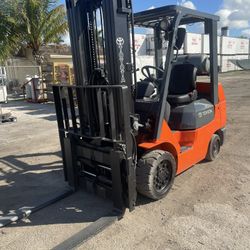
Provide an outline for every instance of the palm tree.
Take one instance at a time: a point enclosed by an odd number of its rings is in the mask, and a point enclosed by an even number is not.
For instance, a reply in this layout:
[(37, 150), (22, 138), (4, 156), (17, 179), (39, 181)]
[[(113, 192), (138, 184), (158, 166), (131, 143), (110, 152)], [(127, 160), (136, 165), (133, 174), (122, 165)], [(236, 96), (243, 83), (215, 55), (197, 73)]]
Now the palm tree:
[(42, 56), (40, 50), (42, 46), (52, 43), (58, 43), (61, 41), (61, 37), (67, 33), (68, 29), (65, 8), (63, 5), (57, 5), (58, 0), (0, 0), (0, 61), (4, 61), (10, 56), (15, 54), (22, 48), (29, 48), (32, 50), (34, 57), (38, 64), (40, 65)]

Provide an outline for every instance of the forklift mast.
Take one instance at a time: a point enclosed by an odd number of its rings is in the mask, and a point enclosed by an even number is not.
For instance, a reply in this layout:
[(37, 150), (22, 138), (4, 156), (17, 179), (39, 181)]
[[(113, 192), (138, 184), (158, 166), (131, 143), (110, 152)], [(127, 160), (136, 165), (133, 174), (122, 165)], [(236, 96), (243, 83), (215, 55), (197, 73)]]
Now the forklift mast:
[(130, 31), (130, 24), (132, 24), (132, 6), (130, 0), (77, 0), (66, 0), (72, 48), (73, 57), (77, 81), (76, 84), (79, 86), (91, 85), (94, 83), (91, 80), (94, 74), (98, 74), (98, 70), (102, 70), (102, 75), (108, 85), (126, 85), (130, 90), (132, 82), (132, 77), (131, 48), (130, 44), (131, 40)]

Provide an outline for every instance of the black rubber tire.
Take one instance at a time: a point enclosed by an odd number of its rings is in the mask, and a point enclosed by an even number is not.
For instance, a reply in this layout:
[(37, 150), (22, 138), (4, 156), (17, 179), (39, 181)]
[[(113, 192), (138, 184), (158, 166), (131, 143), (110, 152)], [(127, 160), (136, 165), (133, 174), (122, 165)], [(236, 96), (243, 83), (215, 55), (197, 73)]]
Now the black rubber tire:
[[(175, 159), (171, 153), (161, 150), (154, 150), (143, 155), (138, 162), (136, 173), (137, 177), (137, 191), (144, 196), (145, 196), (154, 200), (159, 200), (166, 196), (173, 184), (176, 174), (176, 163)], [(157, 190), (157, 185), (159, 188), (159, 184), (164, 186), (161, 189)], [(164, 184), (161, 182), (166, 182)], [(165, 179), (166, 176), (166, 181)]]
[(209, 145), (207, 154), (206, 156), (206, 160), (209, 161), (214, 161), (218, 156), (220, 152), (221, 143), (221, 139), (220, 139), (219, 135), (215, 134), (212, 137), (212, 138)]

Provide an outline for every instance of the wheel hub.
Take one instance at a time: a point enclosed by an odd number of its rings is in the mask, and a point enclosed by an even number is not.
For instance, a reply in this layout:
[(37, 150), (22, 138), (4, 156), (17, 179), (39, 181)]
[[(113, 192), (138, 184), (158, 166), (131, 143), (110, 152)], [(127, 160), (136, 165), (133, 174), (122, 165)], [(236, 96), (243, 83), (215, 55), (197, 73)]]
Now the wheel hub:
[(164, 162), (160, 163), (158, 167), (157, 168), (157, 172), (154, 178), (154, 184), (157, 191), (162, 191), (166, 188), (167, 188), (171, 178), (171, 169), (167, 161)]

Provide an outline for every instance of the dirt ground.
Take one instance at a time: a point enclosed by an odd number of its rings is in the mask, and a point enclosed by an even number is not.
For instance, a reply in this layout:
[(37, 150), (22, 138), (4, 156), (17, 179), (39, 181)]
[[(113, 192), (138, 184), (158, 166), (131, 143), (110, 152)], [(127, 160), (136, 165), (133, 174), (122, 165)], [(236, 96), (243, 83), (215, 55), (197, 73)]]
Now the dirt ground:
[[(222, 150), (220, 157), (214, 163), (201, 163), (177, 177), (173, 188), (165, 199), (154, 203), (139, 196), (138, 204), (135, 211), (131, 213), (127, 212), (124, 218), (78, 248), (81, 249), (197, 249), (250, 249), (250, 108), (250, 72), (239, 72), (220, 75), (221, 81), (225, 88), (228, 106), (228, 122), (226, 143)], [(29, 104), (22, 101), (13, 101), (3, 106), (11, 110), (18, 119), (17, 123), (0, 125), (0, 216), (24, 206), (31, 206), (46, 199), (48, 195), (56, 194), (66, 186), (63, 180), (62, 167), (54, 109), (52, 104)], [(0, 249), (50, 249), (110, 211), (112, 203), (85, 192), (81, 191), (53, 205), (34, 214), (28, 218), (4, 228), (0, 229)]]

